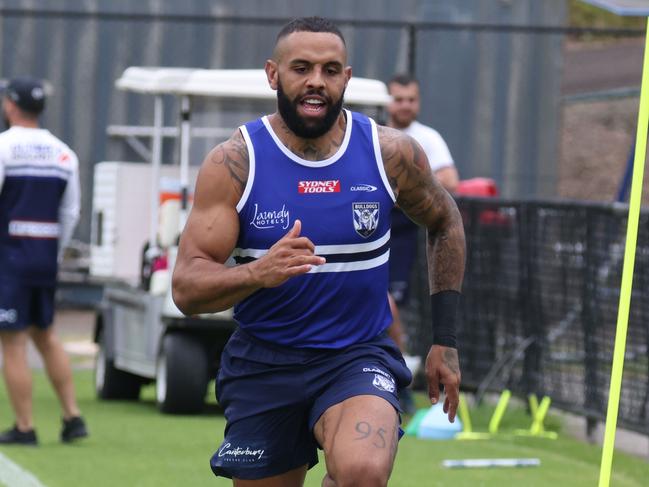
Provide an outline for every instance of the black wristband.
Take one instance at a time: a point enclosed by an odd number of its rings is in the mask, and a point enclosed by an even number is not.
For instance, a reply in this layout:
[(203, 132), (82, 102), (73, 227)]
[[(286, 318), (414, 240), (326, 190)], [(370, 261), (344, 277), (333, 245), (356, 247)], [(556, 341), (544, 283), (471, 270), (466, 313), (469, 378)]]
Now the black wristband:
[(456, 348), (456, 319), (460, 296), (459, 291), (447, 290), (430, 295), (431, 301), (433, 340), (433, 344)]

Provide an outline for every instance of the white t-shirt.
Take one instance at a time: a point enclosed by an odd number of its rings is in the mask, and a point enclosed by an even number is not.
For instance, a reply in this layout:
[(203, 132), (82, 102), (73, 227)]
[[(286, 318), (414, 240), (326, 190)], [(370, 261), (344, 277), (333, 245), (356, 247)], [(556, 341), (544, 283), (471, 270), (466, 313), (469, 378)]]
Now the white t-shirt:
[(413, 121), (407, 128), (403, 129), (404, 132), (414, 138), (422, 147), (428, 159), (431, 169), (433, 173), (445, 167), (453, 166), (454, 162), (447, 145), (440, 134), (435, 130), (417, 121)]

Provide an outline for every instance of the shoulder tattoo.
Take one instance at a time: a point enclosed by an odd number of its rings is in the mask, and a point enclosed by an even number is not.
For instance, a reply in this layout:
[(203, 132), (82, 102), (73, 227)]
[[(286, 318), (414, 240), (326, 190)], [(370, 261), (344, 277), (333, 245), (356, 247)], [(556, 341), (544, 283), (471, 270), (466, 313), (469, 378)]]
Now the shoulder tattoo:
[(213, 149), (209, 159), (211, 164), (223, 165), (227, 168), (232, 184), (237, 195), (241, 197), (247, 182), (249, 171), (249, 156), (246, 143), (240, 131), (238, 129), (230, 138)]
[(423, 150), (413, 138), (396, 129), (379, 126), (378, 130), (383, 161), (387, 177), (394, 192), (399, 206), (412, 218), (418, 221), (435, 207), (437, 198), (445, 196), (437, 190), (434, 178), (430, 172), (429, 163)]

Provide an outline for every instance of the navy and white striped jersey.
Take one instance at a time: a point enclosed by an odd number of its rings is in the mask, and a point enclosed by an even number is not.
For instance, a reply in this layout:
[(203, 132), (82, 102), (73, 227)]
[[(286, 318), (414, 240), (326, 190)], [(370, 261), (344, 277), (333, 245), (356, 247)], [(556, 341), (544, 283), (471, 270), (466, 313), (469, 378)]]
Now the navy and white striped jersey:
[(347, 126), (342, 145), (336, 153), (324, 161), (306, 161), (287, 149), (273, 131), (266, 116), (240, 128), (248, 147), (250, 163), (249, 178), (237, 210), (239, 214), (240, 232), (234, 256), (236, 262), (244, 263), (263, 256), (273, 244), (285, 235), (298, 218), (302, 223), (302, 233), (316, 245), (316, 254), (326, 258), (326, 264), (314, 267), (310, 273), (290, 279), (279, 287), (259, 290), (235, 306), (235, 318), (243, 329), (257, 337), (272, 343), (301, 348), (322, 348), (337, 349), (372, 339), (387, 328), (392, 320), (387, 299), (388, 269), (390, 230), (390, 214), (395, 198), (384, 171), (379, 145), (376, 124), (365, 115), (346, 111)]
[(34, 285), (53, 285), (56, 279), (58, 250), (67, 245), (79, 216), (79, 185), (77, 157), (71, 149), (45, 129), (15, 126), (0, 134), (0, 277), (14, 279)]

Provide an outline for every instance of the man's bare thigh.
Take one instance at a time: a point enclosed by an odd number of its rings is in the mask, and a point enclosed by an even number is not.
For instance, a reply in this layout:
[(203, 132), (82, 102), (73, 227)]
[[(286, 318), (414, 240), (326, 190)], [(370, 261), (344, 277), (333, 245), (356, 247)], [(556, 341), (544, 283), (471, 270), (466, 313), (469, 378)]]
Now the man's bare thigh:
[(317, 422), (314, 428), (315, 437), (323, 449), (328, 472), (335, 478), (336, 473), (351, 465), (363, 465), (370, 461), (378, 468), (390, 473), (396, 455), (398, 440), (399, 418), (396, 410), (388, 401), (380, 397), (371, 395), (361, 395), (352, 397), (327, 409)]

